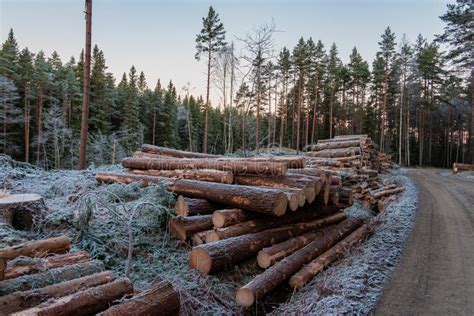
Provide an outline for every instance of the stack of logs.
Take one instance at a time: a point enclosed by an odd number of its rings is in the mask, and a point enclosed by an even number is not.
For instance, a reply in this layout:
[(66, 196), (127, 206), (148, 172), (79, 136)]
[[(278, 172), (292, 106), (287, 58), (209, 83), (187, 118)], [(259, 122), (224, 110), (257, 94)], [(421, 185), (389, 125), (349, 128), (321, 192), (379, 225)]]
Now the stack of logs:
[(180, 297), (169, 282), (160, 280), (153, 282), (149, 289), (140, 293), (134, 292), (133, 283), (127, 278), (118, 278), (112, 271), (104, 271), (104, 266), (102, 262), (91, 259), (87, 251), (69, 252), (71, 243), (67, 235), (48, 239), (32, 241), (12, 247), (0, 249), (0, 315), (92, 315), (98, 313), (102, 315), (150, 315), (159, 310), (162, 315), (176, 315), (180, 308)]
[[(402, 190), (393, 183), (382, 183), (378, 178), (378, 171), (367, 167), (375, 166), (369, 161), (379, 154), (372, 149), (370, 138), (363, 136), (352, 136), (341, 140), (321, 142), (320, 150), (341, 151), (348, 150), (341, 144), (349, 143), (361, 162), (356, 168), (344, 168), (346, 162), (337, 166), (314, 164), (313, 158), (298, 156), (277, 156), (253, 158), (232, 158), (194, 153), (143, 144), (142, 150), (123, 160), (122, 164), (127, 170), (123, 173), (98, 173), (95, 178), (102, 183), (127, 183), (137, 182), (143, 185), (162, 183), (168, 190), (177, 194), (176, 215), (169, 222), (170, 233), (177, 238), (194, 246), (190, 255), (189, 265), (206, 275), (230, 268), (248, 258), (256, 257), (259, 266), (266, 270), (237, 291), (236, 298), (239, 305), (249, 307), (285, 281), (295, 288), (301, 288), (326, 267), (346, 253), (348, 249), (366, 238), (371, 230), (371, 224), (347, 217), (343, 210), (353, 204), (353, 194), (375, 207), (388, 196)], [(348, 159), (352, 164), (356, 159)], [(312, 167), (306, 166), (308, 160)]]
[(375, 150), (371, 139), (366, 135), (345, 135), (343, 136), (337, 136), (332, 139), (327, 139), (319, 140), (317, 144), (310, 146), (310, 150), (306, 153), (308, 165), (315, 167), (347, 168), (360, 169), (368, 169), (380, 172), (387, 169), (393, 168), (393, 164), (391, 161), (391, 156)]
[(457, 173), (461, 171), (474, 171), (474, 164), (455, 163), (454, 163), (453, 164), (453, 173)]

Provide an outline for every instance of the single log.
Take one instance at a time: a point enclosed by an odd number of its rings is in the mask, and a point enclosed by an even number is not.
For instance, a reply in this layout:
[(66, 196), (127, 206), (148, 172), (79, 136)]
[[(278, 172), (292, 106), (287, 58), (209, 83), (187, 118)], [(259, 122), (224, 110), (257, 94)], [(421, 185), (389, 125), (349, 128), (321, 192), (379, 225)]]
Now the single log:
[(13, 314), (16, 316), (35, 316), (39, 315), (44, 316), (73, 315), (92, 315), (107, 309), (112, 301), (122, 298), (125, 295), (133, 293), (133, 283), (127, 278), (121, 278), (111, 282), (81, 291), (75, 293), (64, 297), (47, 301), (37, 306), (27, 310)]
[(457, 163), (453, 163), (453, 172), (456, 173), (460, 171), (474, 171), (474, 164), (469, 164)]
[(399, 193), (400, 192), (404, 191), (404, 187), (399, 187), (394, 189), (384, 190), (380, 191), (374, 194), (370, 197), (370, 201), (373, 203), (375, 203), (377, 199), (381, 198), (381, 197)]
[(240, 209), (224, 209), (220, 210), (216, 210), (212, 215), (212, 219), (213, 225), (217, 228), (222, 228), (226, 227), (251, 220), (257, 217), (257, 214)]
[(305, 168), (305, 161), (304, 157), (300, 156), (270, 156), (269, 157), (265, 157), (243, 158), (219, 158), (216, 160), (223, 161), (239, 161), (262, 162), (266, 162), (283, 163), (287, 165), (287, 168), (298, 169)]
[(213, 231), (212, 229), (210, 230), (208, 230), (195, 233), (191, 238), (191, 242), (192, 246), (197, 246), (206, 243), (206, 239), (207, 235)]
[(7, 266), (7, 263), (5, 259), (1, 259), (0, 257), (0, 281), (4, 279), (5, 275), (5, 270)]
[(331, 185), (330, 187), (329, 202), (330, 204), (335, 205), (339, 204), (340, 188), (340, 187), (335, 185)]
[(147, 170), (164, 170), (187, 169), (213, 169), (225, 171), (230, 171), (236, 174), (257, 174), (280, 175), (285, 175), (287, 168), (285, 163), (271, 162), (262, 161), (262, 162), (238, 160), (197, 159), (162, 159), (130, 158), (124, 158), (121, 163), (125, 168)]
[(346, 215), (341, 212), (321, 219), (284, 226), (267, 230), (252, 234), (248, 234), (211, 243), (201, 245), (193, 248), (190, 257), (190, 266), (204, 274), (209, 274), (223, 269), (248, 258), (256, 254), (261, 249), (288, 239), (325, 226), (335, 224), (345, 219)]
[(334, 142), (347, 141), (356, 140), (360, 140), (362, 144), (364, 142), (368, 139), (368, 135), (338, 135), (333, 138), (329, 139), (322, 139), (318, 140), (318, 143)]
[(310, 178), (299, 175), (290, 175), (279, 177), (274, 177), (251, 175), (236, 175), (234, 178), (235, 183), (243, 185), (257, 186), (261, 186), (277, 188), (294, 188), (302, 189), (310, 204), (313, 201), (316, 195), (316, 186), (317, 182), (322, 181), (318, 178)]
[(4, 259), (9, 260), (13, 259), (19, 256), (38, 257), (44, 256), (50, 253), (63, 253), (69, 251), (71, 242), (68, 236), (61, 236), (59, 237), (52, 238), (41, 240), (31, 241), (26, 243), (11, 247), (5, 248), (0, 249), (0, 258)]
[(321, 143), (311, 146), (311, 151), (319, 151), (327, 149), (335, 149), (352, 147), (356, 147), (361, 145), (361, 144), (360, 140), (350, 140), (348, 141), (337, 141)]
[(316, 203), (319, 205), (323, 205), (327, 206), (329, 204), (330, 196), (330, 187), (331, 187), (329, 183), (325, 183), (327, 184), (324, 184), (322, 189), (318, 196), (317, 195), (315, 203)]
[(358, 173), (367, 175), (372, 178), (374, 178), (378, 176), (378, 172), (377, 170), (367, 169), (363, 168), (363, 169), (358, 170)]
[(25, 275), (12, 279), (0, 281), (0, 296), (10, 294), (19, 291), (26, 291), (35, 288), (41, 288), (56, 283), (66, 281), (100, 272), (104, 269), (103, 263), (99, 261), (91, 261), (89, 262), (81, 263), (58, 268), (52, 269), (44, 272), (31, 275)]
[(322, 183), (329, 181), (329, 180), (331, 176), (331, 172), (323, 170), (324, 169), (314, 168), (305, 168), (303, 169), (293, 169), (287, 174), (296, 174), (309, 176), (318, 177), (324, 182)]
[(68, 253), (63, 255), (59, 255), (47, 257), (39, 260), (27, 265), (23, 265), (7, 267), (5, 271), (5, 279), (12, 279), (24, 275), (32, 274), (40, 272), (47, 270), (61, 267), (74, 264), (90, 261), (90, 257), (87, 251), (80, 251), (73, 253)]
[(129, 175), (105, 173), (97, 173), (96, 180), (103, 183), (111, 183), (116, 182), (127, 183), (138, 182), (144, 185), (148, 185), (148, 183), (161, 182), (165, 184), (168, 190), (188, 197), (206, 199), (214, 202), (233, 207), (247, 209), (256, 212), (278, 216), (282, 215), (286, 212), (288, 201), (285, 193), (280, 190), (254, 187), (248, 186), (240, 186), (191, 180), (177, 179), (172, 180), (167, 178), (150, 176)]
[(194, 180), (214, 182), (221, 183), (232, 184), (234, 176), (231, 172), (210, 169), (188, 170), (146, 170), (132, 169), (127, 171), (133, 174), (143, 175), (158, 176), (170, 178), (178, 178)]
[(331, 178), (331, 185), (336, 185), (340, 186), (342, 182), (342, 181), (341, 177), (336, 175), (332, 175)]
[(256, 277), (250, 282), (238, 290), (236, 296), (237, 303), (242, 306), (247, 307), (252, 305), (293, 275), (305, 264), (321, 254), (357, 228), (363, 223), (360, 219), (348, 219), (331, 228), (320, 238), (315, 239), (310, 243), (274, 265)]
[(321, 229), (323, 230), (308, 233), (289, 239), (288, 240), (263, 249), (258, 252), (257, 257), (257, 262), (260, 267), (265, 269), (273, 265), (277, 262), (303, 247), (324, 234), (325, 229)]
[(143, 144), (141, 148), (142, 152), (162, 155), (171, 157), (180, 158), (217, 158), (222, 156), (217, 155), (207, 154), (192, 152), (177, 150), (165, 147), (156, 146), (147, 144)]
[(360, 147), (347, 147), (349, 148), (331, 149), (327, 149), (319, 151), (313, 152), (307, 152), (306, 154), (312, 157), (333, 158), (346, 157), (351, 156), (360, 155), (361, 151)]
[(177, 215), (186, 217), (187, 216), (198, 215), (198, 214), (202, 215), (211, 214), (216, 210), (223, 207), (215, 203), (210, 202), (204, 199), (199, 199), (183, 197), (182, 195), (179, 195), (176, 201), (175, 207), (175, 211)]
[(169, 225), (170, 233), (174, 236), (183, 241), (185, 241), (192, 237), (195, 233), (207, 230), (213, 229), (212, 215), (198, 215), (194, 216), (186, 217), (177, 216), (170, 219)]
[(149, 289), (136, 295), (130, 299), (126, 300), (118, 305), (112, 307), (97, 315), (100, 316), (113, 316), (132, 315), (137, 316), (160, 315), (166, 316), (167, 315), (179, 315), (180, 309), (180, 294), (175, 290), (170, 282), (164, 280), (160, 282), (154, 282)]
[(348, 188), (344, 187), (339, 189), (339, 202), (344, 204), (351, 205), (353, 204), (353, 192), (352, 188)]
[(0, 315), (13, 313), (36, 306), (51, 298), (56, 298), (66, 296), (81, 290), (88, 288), (93, 287), (111, 282), (115, 279), (113, 272), (107, 271), (59, 283), (54, 284), (44, 287), (21, 292), (17, 292), (0, 297)]
[(363, 224), (349, 235), (339, 242), (334, 246), (306, 265), (289, 279), (289, 283), (292, 288), (301, 288), (332, 263), (343, 256), (349, 250), (355, 245), (365, 238), (370, 232), (370, 230), (367, 224)]
[(296, 211), (299, 207), (300, 201), (300, 197), (297, 192), (291, 191), (291, 189), (281, 189), (282, 192), (287, 196), (288, 202), (288, 209), (292, 211)]
[[(279, 227), (285, 225), (296, 224), (294, 223), (309, 221), (327, 214), (326, 210), (322, 207), (314, 208), (316, 207), (308, 207), (307, 209), (301, 210), (295, 213), (289, 213), (279, 218), (260, 217), (223, 228), (218, 228), (206, 235), (206, 243), (209, 243), (217, 241), (247, 234), (254, 233), (273, 228)], [(334, 212), (334, 209), (329, 210)]]
[(132, 156), (134, 158), (155, 158), (170, 159), (174, 159), (173, 157), (160, 155), (158, 154), (148, 153), (140, 151), (135, 151)]

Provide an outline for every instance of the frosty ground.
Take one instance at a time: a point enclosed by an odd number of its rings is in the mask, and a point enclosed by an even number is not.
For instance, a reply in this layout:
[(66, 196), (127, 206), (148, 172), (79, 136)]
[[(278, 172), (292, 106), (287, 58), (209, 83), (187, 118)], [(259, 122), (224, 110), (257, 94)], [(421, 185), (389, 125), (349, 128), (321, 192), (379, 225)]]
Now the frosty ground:
[[(143, 188), (136, 184), (128, 185), (117, 184), (97, 186), (94, 176), (97, 171), (121, 170), (120, 166), (107, 166), (81, 171), (44, 171), (33, 166), (13, 161), (8, 156), (0, 156), (0, 189), (4, 188), (11, 193), (38, 193), (44, 197), (48, 212), (35, 220), (33, 232), (17, 231), (6, 225), (0, 225), (0, 248), (29, 240), (65, 234), (73, 238), (75, 249), (87, 249), (93, 257), (104, 261), (107, 267), (121, 274), (125, 274), (130, 264), (130, 277), (138, 288), (143, 288), (158, 275), (171, 281), (179, 291), (182, 299), (182, 314), (220, 313), (268, 313), (281, 314), (297, 312), (307, 314), (367, 314), (372, 310), (381, 294), (384, 286), (400, 257), (413, 222), (418, 202), (418, 193), (411, 179), (406, 176), (403, 169), (384, 176), (395, 178), (407, 188), (380, 216), (380, 225), (368, 240), (317, 277), (301, 290), (294, 292), (287, 287), (281, 287), (250, 310), (245, 311), (236, 306), (234, 298), (236, 289), (249, 281), (261, 271), (253, 258), (215, 276), (203, 276), (188, 267), (189, 246), (170, 237), (166, 227), (167, 220), (173, 213), (174, 196), (158, 185)], [(357, 203), (345, 211), (350, 216), (369, 218), (374, 214)], [(128, 237), (129, 229), (132, 233), (133, 255), (131, 262), (127, 260), (130, 241)]]

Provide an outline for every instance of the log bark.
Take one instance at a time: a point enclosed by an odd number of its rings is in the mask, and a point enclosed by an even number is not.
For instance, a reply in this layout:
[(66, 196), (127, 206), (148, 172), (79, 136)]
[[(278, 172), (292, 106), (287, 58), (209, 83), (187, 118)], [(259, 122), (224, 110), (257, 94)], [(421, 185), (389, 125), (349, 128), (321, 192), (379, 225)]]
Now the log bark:
[(453, 172), (456, 173), (460, 171), (474, 171), (474, 164), (467, 164), (457, 163), (453, 163)]
[(240, 209), (224, 209), (220, 210), (216, 210), (212, 215), (212, 219), (213, 225), (217, 228), (222, 228), (226, 227), (251, 220), (258, 216), (257, 214)]
[(321, 180), (315, 177), (311, 178), (299, 175), (288, 175), (280, 177), (274, 177), (251, 175), (236, 175), (234, 178), (235, 183), (242, 185), (261, 186), (284, 189), (288, 188), (295, 189), (302, 189), (308, 202), (311, 203), (314, 199), (316, 195), (316, 187)]
[(173, 159), (173, 157), (160, 155), (158, 154), (148, 153), (140, 151), (135, 151), (132, 156), (134, 158), (156, 158), (169, 159)]
[(313, 157), (330, 158), (336, 158), (352, 156), (360, 155), (361, 151), (360, 147), (347, 147), (349, 148), (331, 149), (327, 149), (319, 151), (311, 152), (309, 152), (305, 153), (309, 156)]
[(360, 219), (349, 219), (328, 230), (324, 236), (313, 241), (307, 245), (274, 265), (256, 277), (250, 282), (237, 291), (236, 298), (238, 304), (245, 307), (249, 307), (273, 290), (299, 270), (302, 266), (321, 254), (363, 224)]
[(31, 275), (25, 275), (12, 279), (0, 281), (0, 296), (10, 294), (19, 291), (26, 291), (35, 288), (41, 288), (56, 283), (66, 281), (85, 276), (100, 272), (104, 269), (103, 263), (99, 261), (92, 261), (88, 262), (82, 263), (49, 270), (44, 272)]
[(180, 309), (180, 294), (175, 290), (170, 282), (163, 280), (163, 281), (154, 283), (148, 290), (136, 295), (132, 298), (110, 308), (97, 315), (100, 316), (120, 316), (124, 315), (145, 316), (158, 315), (162, 316), (173, 315), (179, 315)]
[(17, 292), (4, 296), (0, 297), (0, 307), (1, 313), (8, 314), (13, 313), (36, 306), (49, 299), (63, 297), (84, 289), (97, 286), (111, 282), (115, 279), (113, 272), (107, 271), (63, 282), (54, 284), (44, 287), (21, 292)]
[(218, 158), (219, 161), (241, 161), (258, 162), (281, 163), (286, 164), (288, 169), (300, 169), (305, 168), (306, 165), (304, 157), (300, 156), (272, 156), (268, 157), (246, 158)]
[(121, 163), (125, 168), (147, 170), (165, 170), (188, 169), (213, 169), (225, 171), (230, 171), (236, 174), (256, 174), (279, 175), (284, 175), (287, 170), (286, 164), (275, 162), (258, 162), (254, 161), (232, 160), (202, 159), (157, 159), (135, 158), (124, 158)]
[(260, 267), (265, 269), (273, 265), (280, 260), (305, 246), (317, 238), (322, 236), (326, 229), (321, 229), (323, 230), (308, 233), (289, 239), (288, 240), (263, 249), (258, 252), (257, 257), (257, 262)]
[(138, 182), (145, 186), (149, 183), (157, 183), (161, 182), (166, 185), (168, 190), (188, 197), (206, 199), (213, 202), (233, 207), (246, 209), (256, 212), (278, 216), (282, 215), (286, 212), (288, 201), (285, 193), (280, 190), (254, 187), (248, 186), (240, 186), (199, 181), (179, 179), (172, 180), (167, 178), (160, 177), (104, 173), (97, 173), (96, 180), (103, 183), (111, 183), (115, 182), (126, 183)]
[(371, 196), (370, 199), (372, 203), (375, 203), (377, 199), (381, 198), (381, 197), (395, 194), (399, 193), (403, 191), (404, 191), (404, 187), (400, 187), (396, 188), (387, 190), (383, 190), (376, 193)]
[(352, 205), (353, 203), (353, 192), (352, 188), (348, 188), (342, 187), (344, 188), (340, 188), (339, 195), (339, 202), (343, 204)]
[(41, 240), (31, 241), (26, 243), (11, 247), (5, 248), (0, 249), (0, 258), (4, 259), (9, 260), (13, 259), (19, 256), (38, 257), (44, 256), (50, 253), (63, 253), (69, 251), (71, 242), (68, 236), (61, 236), (59, 237), (52, 238)]
[(174, 236), (183, 241), (190, 239), (195, 233), (203, 231), (209, 230), (213, 228), (212, 215), (195, 215), (197, 216), (183, 217), (179, 216), (171, 218), (169, 225), (170, 233)]
[(69, 253), (62, 255), (51, 256), (32, 263), (27, 265), (15, 266), (7, 267), (5, 271), (5, 279), (12, 279), (18, 277), (22, 275), (27, 275), (36, 273), (50, 269), (58, 268), (64, 266), (86, 262), (91, 259), (87, 251), (80, 251), (73, 253)]
[(327, 217), (307, 222), (303, 222), (271, 229), (252, 234), (248, 234), (194, 247), (190, 256), (190, 266), (195, 269), (206, 275), (226, 268), (238, 262), (246, 259), (256, 254), (260, 250), (274, 244), (319, 228), (337, 223), (346, 218), (345, 213), (338, 213)]
[(330, 187), (331, 187), (329, 183), (325, 183), (327, 184), (324, 184), (322, 189), (318, 196), (317, 195), (315, 203), (319, 204), (317, 205), (322, 205), (326, 206), (329, 205), (330, 195)]
[(217, 158), (222, 156), (217, 155), (207, 154), (192, 152), (177, 150), (165, 147), (156, 146), (147, 144), (143, 144), (141, 148), (142, 152), (155, 154), (172, 157), (179, 158)]
[(289, 279), (289, 283), (292, 288), (301, 288), (327, 267), (333, 262), (340, 258), (369, 234), (370, 230), (367, 224), (364, 224), (358, 228), (334, 246), (306, 265)]
[(339, 204), (340, 188), (339, 186), (331, 185), (330, 188), (329, 200), (329, 204), (336, 205), (338, 205)]
[(203, 231), (195, 233), (191, 238), (191, 242), (192, 246), (197, 246), (206, 243), (206, 238), (209, 233), (213, 232), (212, 228), (211, 230)]
[(360, 140), (347, 140), (349, 141), (343, 140), (345, 141), (335, 141), (329, 142), (319, 143), (315, 145), (311, 146), (311, 151), (319, 151), (329, 149), (336, 149), (361, 146), (361, 144)]
[(200, 214), (201, 215), (212, 214), (215, 210), (223, 208), (221, 205), (214, 203), (208, 201), (204, 199), (199, 199), (183, 197), (181, 194), (176, 200), (175, 209), (176, 214), (183, 217), (196, 215)]
[(319, 177), (323, 182), (324, 183), (330, 180), (331, 174), (331, 172), (317, 168), (306, 168), (302, 169), (293, 169), (288, 172), (288, 174), (295, 174), (304, 175), (308, 176)]
[[(208, 234), (206, 238), (206, 243), (216, 242), (216, 241), (230, 238), (247, 234), (254, 233), (277, 227), (313, 220), (326, 214), (327, 214), (328, 210), (321, 208), (307, 208), (307, 209), (299, 211), (295, 213), (289, 213), (281, 217), (276, 218), (262, 217), (251, 220), (226, 227), (216, 229)], [(331, 208), (328, 212), (333, 212), (338, 209)]]
[(204, 181), (222, 183), (228, 184), (232, 184), (234, 180), (234, 175), (230, 172), (210, 169), (188, 170), (146, 170), (132, 169), (127, 171), (133, 174), (142, 175), (157, 176), (169, 178), (179, 178), (184, 179)]
[(48, 301), (30, 309), (14, 314), (16, 316), (35, 316), (39, 315), (44, 316), (79, 315), (92, 315), (107, 309), (112, 301), (122, 298), (125, 295), (133, 293), (133, 285), (128, 278), (121, 278), (111, 282), (81, 291), (75, 293), (61, 298)]

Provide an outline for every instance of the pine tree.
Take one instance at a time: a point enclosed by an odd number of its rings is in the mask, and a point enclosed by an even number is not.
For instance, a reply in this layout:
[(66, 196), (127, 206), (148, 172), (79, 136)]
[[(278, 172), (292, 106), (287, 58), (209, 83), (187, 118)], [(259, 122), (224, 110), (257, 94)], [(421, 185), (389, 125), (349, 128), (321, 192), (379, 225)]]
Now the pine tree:
[(336, 93), (339, 91), (340, 85), (340, 77), (339, 75), (342, 64), (338, 56), (338, 51), (337, 47), (335, 43), (333, 43), (329, 51), (327, 58), (327, 71), (325, 81), (325, 87), (327, 99), (328, 116), (327, 125), (328, 137), (331, 138), (333, 137), (334, 123), (334, 113)]
[(385, 129), (387, 114), (388, 93), (389, 77), (395, 53), (395, 34), (391, 31), (390, 27), (387, 27), (384, 33), (381, 37), (381, 41), (379, 43), (380, 50), (380, 54), (383, 59), (384, 75), (383, 97), (381, 113), (380, 119), (381, 117), (380, 138), (380, 150), (384, 153), (385, 133)]
[(457, 4), (447, 4), (447, 12), (439, 18), (446, 23), (443, 34), (437, 36), (437, 41), (449, 45), (450, 49), (445, 57), (461, 72), (461, 78), (466, 78), (468, 81), (468, 99), (471, 108), (469, 138), (469, 154), (471, 159), (471, 163), (474, 164), (474, 71), (472, 66), (474, 63), (474, 57), (472, 44), (474, 39), (474, 33), (472, 30), (472, 3), (469, 1), (457, 1)]
[(282, 91), (282, 95), (280, 105), (280, 118), (281, 116), (280, 125), (280, 137), (279, 144), (280, 148), (283, 147), (283, 143), (286, 138), (286, 128), (289, 124), (288, 117), (289, 119), (288, 106), (288, 99), (289, 83), (291, 67), (291, 57), (290, 52), (285, 46), (279, 54), (278, 67), (283, 83)]
[(208, 140), (209, 100), (211, 73), (212, 61), (215, 53), (227, 44), (225, 41), (225, 32), (223, 24), (220, 20), (219, 16), (214, 9), (210, 5), (207, 17), (202, 18), (203, 26), (200, 33), (196, 37), (196, 50), (195, 59), (200, 60), (201, 55), (207, 55), (207, 82), (206, 95), (205, 118), (203, 152), (207, 153)]

